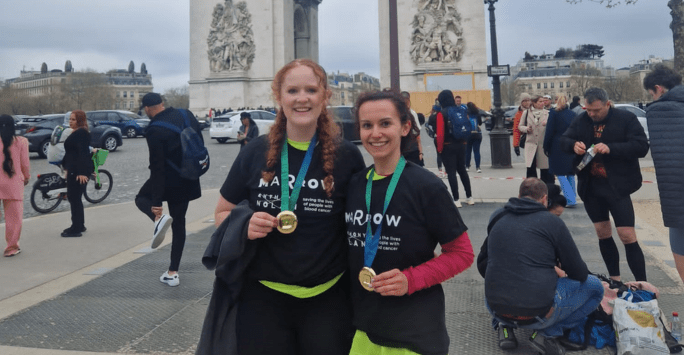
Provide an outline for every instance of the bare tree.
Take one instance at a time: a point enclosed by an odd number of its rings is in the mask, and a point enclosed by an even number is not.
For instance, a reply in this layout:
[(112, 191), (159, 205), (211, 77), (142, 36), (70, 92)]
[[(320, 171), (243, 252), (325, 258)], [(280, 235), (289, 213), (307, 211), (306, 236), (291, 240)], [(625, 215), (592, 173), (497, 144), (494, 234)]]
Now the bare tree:
[(73, 73), (66, 84), (61, 87), (71, 105), (71, 109), (92, 110), (110, 108), (113, 102), (114, 90), (103, 75), (92, 70), (88, 70), (81, 72)]
[(570, 72), (571, 76), (570, 80), (574, 87), (573, 90), (575, 92), (579, 92), (580, 95), (584, 93), (590, 87), (598, 85), (601, 81), (601, 73), (598, 69), (591, 67), (587, 67), (583, 65), (579, 66), (573, 65)]
[(524, 84), (516, 84), (515, 81), (509, 78), (501, 83), (501, 96), (503, 105), (514, 106), (518, 104), (518, 99), (521, 93), (524, 92)]
[(631, 76), (626, 76), (622, 77), (611, 77), (605, 78), (602, 86), (607, 92), (611, 99), (616, 102), (630, 102), (642, 100), (642, 89), (637, 77)]
[[(673, 33), (674, 57), (674, 69), (684, 74), (684, 0), (668, 0), (668, 6), (671, 10), (672, 21), (670, 27)], [(588, 0), (590, 1), (606, 5), (606, 7), (611, 8), (618, 5), (622, 2), (626, 4), (634, 4), (638, 2), (638, 0)], [(581, 3), (583, 0), (565, 0), (568, 2), (574, 4)]]
[(165, 105), (167, 107), (181, 108), (188, 109), (189, 107), (189, 91), (188, 84), (180, 87), (167, 89), (164, 93)]

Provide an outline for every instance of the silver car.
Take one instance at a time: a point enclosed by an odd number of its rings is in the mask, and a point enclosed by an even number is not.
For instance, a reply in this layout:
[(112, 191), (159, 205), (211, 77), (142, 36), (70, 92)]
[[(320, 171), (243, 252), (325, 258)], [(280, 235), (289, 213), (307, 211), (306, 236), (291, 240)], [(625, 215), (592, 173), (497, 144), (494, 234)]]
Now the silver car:
[(645, 111), (635, 106), (628, 104), (614, 104), (615, 108), (625, 110), (632, 113), (636, 115), (645, 132), (647, 139), (650, 139), (646, 116)]

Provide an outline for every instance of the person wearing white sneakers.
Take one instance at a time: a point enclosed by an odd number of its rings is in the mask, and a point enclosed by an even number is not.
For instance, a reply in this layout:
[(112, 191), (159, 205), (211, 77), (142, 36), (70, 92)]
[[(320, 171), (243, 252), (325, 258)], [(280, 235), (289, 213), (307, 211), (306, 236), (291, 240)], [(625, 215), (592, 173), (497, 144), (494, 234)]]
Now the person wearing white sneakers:
[[(201, 197), (201, 189), (199, 180), (190, 180), (182, 178), (177, 170), (172, 165), (181, 166), (182, 152), (180, 135), (168, 128), (151, 124), (148, 128), (146, 134), (150, 160), (150, 177), (141, 188), (135, 200), (136, 206), (154, 222), (153, 236), (150, 247), (155, 250), (163, 241), (166, 233), (170, 227), (172, 231), (172, 241), (170, 263), (168, 270), (160, 277), (160, 281), (170, 286), (179, 286), (178, 270), (186, 238), (185, 216), (190, 201)], [(161, 96), (156, 93), (148, 93), (142, 99), (142, 107), (152, 123), (156, 121), (166, 122), (181, 127), (185, 124), (183, 114), (187, 116), (193, 129), (199, 133), (199, 124), (192, 113), (186, 110), (182, 114), (180, 110), (173, 108), (164, 108)], [(167, 201), (169, 212), (165, 215), (162, 201)]]

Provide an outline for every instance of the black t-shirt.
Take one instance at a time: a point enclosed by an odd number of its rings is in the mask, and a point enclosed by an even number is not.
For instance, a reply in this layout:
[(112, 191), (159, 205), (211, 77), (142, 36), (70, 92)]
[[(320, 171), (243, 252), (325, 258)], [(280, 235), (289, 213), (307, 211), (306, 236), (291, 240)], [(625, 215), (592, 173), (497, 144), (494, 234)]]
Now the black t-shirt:
[[(346, 270), (347, 253), (344, 235), (344, 213), (348, 182), (353, 174), (363, 169), (365, 165), (362, 155), (356, 146), (347, 141), (342, 141), (337, 149), (333, 175), (334, 179), (334, 189), (331, 199), (327, 196), (322, 182), (326, 175), (321, 164), (321, 143), (315, 148), (311, 164), (307, 173), (294, 211), (298, 219), (298, 226), (292, 234), (282, 234), (276, 230), (265, 237), (251, 242), (258, 243), (257, 252), (247, 272), (247, 277), (251, 280), (264, 280), (306, 287), (313, 287), (329, 281)], [(266, 184), (261, 178), (261, 171), (266, 167), (266, 155), (269, 144), (266, 135), (253, 140), (240, 151), (220, 191), (222, 196), (229, 202), (236, 204), (246, 199), (250, 201), (250, 207), (255, 211), (264, 211), (274, 216), (280, 212), (281, 191), (280, 182), (280, 163), (277, 164), (273, 180)], [(290, 184), (293, 184), (306, 153), (288, 145), (289, 171)]]
[[(444, 354), (448, 352), (449, 339), (446, 331), (444, 294), (440, 284), (405, 296), (382, 296), (377, 293), (367, 291), (360, 286), (357, 275), (364, 265), (364, 252), (367, 212), (365, 202), (366, 176), (368, 168), (353, 177), (350, 183), (345, 217), (347, 225), (347, 236), (349, 244), (349, 263), (352, 280), (352, 297), (354, 309), (354, 326), (367, 333), (372, 342), (380, 345), (407, 348), (421, 354)], [(433, 258), (437, 243), (444, 244), (451, 242), (467, 230), (444, 183), (432, 173), (412, 163), (407, 163), (383, 220), (382, 232), (377, 253), (372, 265), (373, 270), (378, 274), (395, 268), (402, 270), (419, 265)], [(377, 229), (391, 176), (373, 182), (371, 198), (372, 232)]]

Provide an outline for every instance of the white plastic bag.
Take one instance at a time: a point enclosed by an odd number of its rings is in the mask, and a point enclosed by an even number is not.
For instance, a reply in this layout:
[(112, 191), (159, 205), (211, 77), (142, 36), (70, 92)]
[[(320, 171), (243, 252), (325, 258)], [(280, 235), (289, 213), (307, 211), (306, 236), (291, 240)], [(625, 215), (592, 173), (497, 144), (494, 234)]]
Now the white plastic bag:
[(65, 155), (64, 142), (73, 130), (70, 128), (62, 128), (61, 126), (57, 126), (53, 131), (51, 138), (51, 141), (48, 147), (47, 158), (49, 163), (54, 164), (60, 165)]
[(662, 323), (657, 319), (660, 315), (660, 310), (656, 299), (646, 302), (631, 302), (618, 298), (614, 300), (613, 319), (614, 326), (616, 333), (617, 355), (647, 355), (670, 354), (668, 347), (666, 346)]

